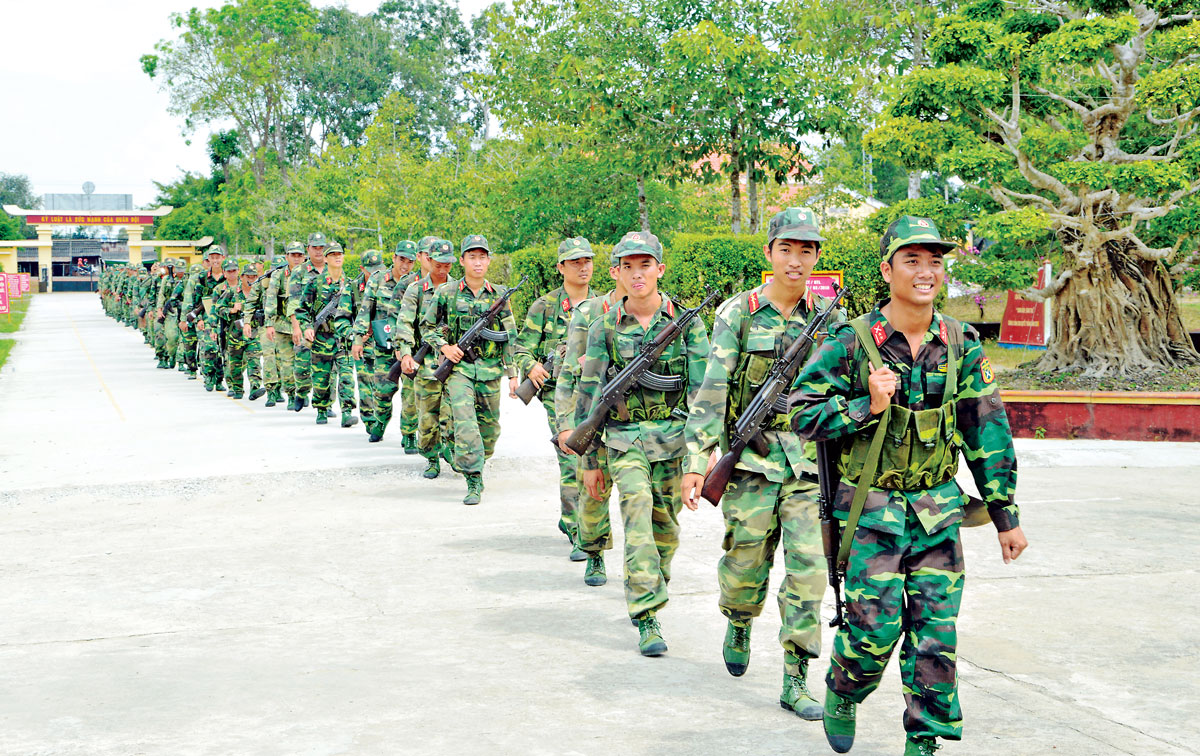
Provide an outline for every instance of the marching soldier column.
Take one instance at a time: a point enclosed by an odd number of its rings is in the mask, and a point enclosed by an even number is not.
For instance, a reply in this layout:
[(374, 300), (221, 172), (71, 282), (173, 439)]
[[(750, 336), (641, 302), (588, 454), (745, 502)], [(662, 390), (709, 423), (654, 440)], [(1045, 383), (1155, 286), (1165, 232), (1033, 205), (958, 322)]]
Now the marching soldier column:
[[(1006, 564), (1027, 548), (1015, 501), (1016, 463), (1005, 410), (977, 333), (933, 308), (944, 281), (943, 255), (952, 248), (929, 218), (901, 216), (882, 238), (880, 271), (891, 295), (870, 312), (847, 322), (838, 302), (811, 294), (808, 282), (820, 259), (822, 238), (812, 210), (790, 207), (771, 218), (764, 254), (771, 282), (735, 294), (716, 307), (711, 343), (700, 313), (717, 299), (715, 291), (691, 309), (658, 288), (666, 269), (661, 242), (650, 232), (627, 233), (611, 250), (612, 291), (599, 295), (592, 287), (594, 251), (587, 238), (564, 239), (556, 256), (561, 285), (534, 298), (519, 332), (508, 300), (526, 281), (505, 288), (487, 280), (492, 254), (486, 237), (471, 233), (457, 246), (435, 235), (398, 243), (388, 268), (380, 250), (365, 250), (359, 277), (345, 276), (343, 248), (319, 233), (289, 244), (268, 270), (228, 260), (217, 245), (192, 267), (169, 257), (149, 268), (108, 266), (98, 288), (105, 313), (142, 333), (160, 369), (176, 368), (213, 390), (302, 411), (311, 402), (324, 426), (338, 399), (344, 429), (362, 420), (370, 443), (383, 439), (399, 392), (401, 449), (425, 457), (424, 478), (438, 478), (443, 460), (466, 480), (465, 505), (482, 502), (484, 467), (498, 440), (501, 391), (543, 407), (551, 434), (545, 450), (557, 457), (557, 528), (570, 539), (572, 561), (585, 561), (584, 584), (595, 588), (607, 584), (604, 551), (612, 548), (609, 499), (615, 483), (624, 530), (624, 598), (642, 656), (660, 656), (668, 650), (659, 616), (666, 605), (683, 509), (699, 510), (701, 498), (720, 506), (725, 525), (715, 582), (726, 627), (721, 649), (723, 667), (736, 679), (749, 669), (753, 620), (763, 611), (777, 550), (782, 546), (784, 570), (778, 592), (784, 672), (779, 706), (805, 720), (822, 720), (829, 747), (843, 754), (854, 745), (857, 706), (876, 688), (897, 644), (905, 699), (906, 756), (927, 756), (963, 732), (956, 671), (956, 624), (965, 579), (959, 528), (993, 523)], [(820, 655), (820, 610), (829, 584), (836, 631), (821, 704), (810, 688), (809, 668)], [(967, 496), (954, 480), (961, 453), (984, 499)], [(449, 277), (457, 261), (464, 278)]]

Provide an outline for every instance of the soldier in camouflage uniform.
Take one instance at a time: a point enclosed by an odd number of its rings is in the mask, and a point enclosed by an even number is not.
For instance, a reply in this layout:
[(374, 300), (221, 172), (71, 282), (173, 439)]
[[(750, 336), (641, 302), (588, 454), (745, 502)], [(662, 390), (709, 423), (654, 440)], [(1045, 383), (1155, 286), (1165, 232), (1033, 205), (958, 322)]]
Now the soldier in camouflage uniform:
[[(676, 382), (676, 388), (664, 391), (635, 386), (618, 409), (612, 411), (602, 432), (612, 476), (618, 490), (625, 533), (625, 592), (629, 615), (639, 626), (639, 651), (645, 656), (659, 656), (667, 650), (656, 615), (666, 603), (671, 561), (679, 541), (678, 513), (682, 506), (680, 491), (686, 415), (702, 382), (709, 343), (703, 323), (696, 317), (665, 351), (650, 371)], [(628, 294), (621, 303), (591, 325), (578, 389), (589, 411), (609, 377), (626, 364), (675, 317), (675, 304), (658, 290), (658, 281), (665, 271), (660, 245), (647, 234), (632, 234), (616, 246), (612, 256), (619, 269), (618, 276)], [(592, 497), (600, 498), (602, 478), (594, 452), (583, 454), (584, 483)]]
[(393, 305), (397, 312), (395, 332), (397, 350), (395, 356), (413, 377), (415, 403), (419, 419), (417, 444), (419, 452), (428, 460), (423, 476), (427, 479), (436, 478), (440, 473), (439, 457), (443, 452), (443, 447), (452, 444), (452, 432), (449, 403), (444, 400), (444, 385), (432, 375), (441, 357), (436, 350), (432, 350), (419, 362), (415, 360), (415, 353), (426, 340), (426, 328), (423, 322), (423, 314), (433, 299), (435, 290), (445, 283), (456, 284), (455, 280), (448, 276), (455, 259), (452, 245), (448, 240), (426, 237), (418, 242), (418, 250), (426, 244), (426, 257), (429, 261), (429, 272), (412, 283), (401, 294), (398, 286), (392, 296), (400, 296), (399, 306)]
[(293, 361), (293, 369), (295, 392), (288, 408), (299, 413), (309, 402), (308, 395), (312, 387), (312, 358), (310, 342), (302, 336), (303, 329), (294, 312), (295, 307), (308, 285), (324, 271), (325, 264), (324, 257), (328, 243), (324, 235), (318, 232), (309, 235), (307, 246), (308, 262), (291, 272), (287, 281), (289, 302), (288, 309), (295, 347)]
[(302, 334), (292, 327), (288, 310), (289, 294), (289, 283), (293, 274), (302, 267), (304, 260), (304, 247), (298, 240), (286, 244), (285, 253), (286, 268), (272, 272), (266, 280), (267, 285), (263, 300), (265, 316), (265, 333), (268, 340), (274, 343), (274, 361), (277, 368), (278, 382), (269, 393), (265, 406), (272, 406), (283, 401), (285, 392), (289, 401), (288, 408), (293, 409), (300, 395), (297, 387), (294, 369), (295, 350), (302, 340)]
[[(565, 351), (555, 390), (555, 417), (559, 448), (570, 454), (575, 454), (566, 444), (575, 427), (586, 418), (587, 408), (581, 400), (578, 383), (590, 325), (621, 302), (626, 294), (617, 276), (618, 267), (609, 267), (609, 275), (617, 284), (611, 292), (586, 300), (575, 307), (569, 324)], [(577, 512), (577, 545), (587, 556), (584, 581), (588, 586), (600, 586), (606, 583), (603, 551), (612, 548), (609, 502), (612, 485), (606, 448), (600, 444), (595, 450), (596, 463), (601, 475), (600, 495), (594, 498), (582, 482), (582, 458), (575, 458), (579, 488)]]
[(164, 291), (167, 287), (173, 287), (174, 283), (173, 270), (176, 262), (171, 258), (165, 258), (159, 262), (159, 275), (156, 279), (150, 292), (149, 305), (146, 318), (151, 330), (154, 349), (158, 369), (166, 369), (170, 367), (167, 351), (166, 326), (165, 317), (160, 321), (161, 310), (165, 296)]
[(195, 282), (189, 296), (185, 295), (183, 306), (185, 313), (189, 313), (199, 306), (199, 313), (192, 323), (188, 323), (185, 318), (180, 327), (186, 332), (195, 327), (197, 339), (200, 372), (204, 377), (206, 390), (212, 392), (222, 386), (221, 350), (218, 341), (217, 323), (212, 306), (213, 291), (224, 279), (222, 272), (225, 251), (217, 244), (208, 249), (206, 255), (209, 265), (209, 271)]
[(225, 261), (222, 268), (225, 279), (214, 288), (211, 323), (218, 336), (218, 342), (222, 347), (222, 361), (224, 368), (224, 377), (228, 387), (227, 396), (238, 399), (242, 398), (244, 389), (243, 374), (246, 370), (245, 353), (247, 343), (240, 324), (242, 320), (244, 304), (239, 298), (238, 263), (233, 258)]
[(476, 345), (473, 360), (457, 346), (458, 339), (502, 296), (503, 290), (484, 278), (492, 259), (486, 238), (478, 234), (465, 237), (460, 248), (464, 277), (462, 281), (440, 285), (423, 313), (422, 324), (426, 341), (455, 365), (445, 384), (446, 397), (452, 414), (454, 445), (452, 466), (466, 477), (468, 491), (462, 503), (469, 505), (479, 504), (483, 490), (482, 473), (485, 461), (491, 457), (500, 432), (499, 420), (501, 375), (509, 376), (509, 394), (514, 396), (517, 385), (516, 369), (513, 363), (513, 342), (517, 330), (511, 307), (506, 303), (499, 317), (491, 323), (491, 329), (503, 335), (496, 340), (483, 339)]
[(161, 319), (162, 342), (160, 351), (163, 367), (168, 369), (176, 366), (176, 356), (179, 339), (179, 330), (178, 325), (181, 300), (175, 298), (174, 293), (178, 285), (186, 274), (186, 269), (182, 260), (169, 258), (163, 262), (169, 273), (161, 282), (155, 305), (156, 319)]
[(238, 301), (242, 304), (241, 319), (243, 323), (240, 336), (247, 341), (243, 355), (245, 362), (245, 370), (249, 385), (248, 401), (256, 400), (266, 393), (263, 379), (262, 350), (260, 340), (260, 328), (254, 319), (255, 311), (260, 308), (263, 290), (258, 279), (261, 263), (249, 262), (243, 265), (238, 285)]
[[(354, 369), (346, 347), (351, 321), (350, 314), (339, 306), (343, 295), (350, 284), (343, 272), (344, 250), (335, 242), (324, 251), (325, 268), (321, 273), (309, 279), (298, 299), (289, 303), (289, 308), (302, 328), (303, 335), (312, 352), (313, 405), (317, 410), (316, 424), (326, 424), (332, 401), (334, 371), (338, 373), (340, 402), (342, 413), (342, 427), (351, 427), (359, 422), (353, 413), (355, 408)], [(322, 310), (332, 301), (336, 309), (324, 322), (318, 325), (316, 319)]]
[[(243, 289), (245, 304), (243, 335), (254, 340), (252, 348), (257, 360), (261, 358), (261, 372), (260, 395), (267, 394), (266, 407), (274, 406), (278, 395), (279, 379), (275, 339), (273, 334), (269, 336), (267, 330), (268, 323), (265, 310), (266, 295), (269, 284), (269, 272), (260, 272), (259, 268), (264, 266), (260, 263), (255, 265), (250, 278), (243, 277), (244, 284)], [(277, 254), (271, 261), (272, 269), (285, 269), (287, 265), (286, 258)], [(252, 400), (258, 398), (253, 391), (250, 396)]]
[(895, 644), (901, 642), (900, 663), (905, 699), (906, 756), (933, 754), (937, 738), (961, 739), (961, 717), (957, 687), (955, 627), (964, 583), (962, 547), (958, 536), (967, 500), (954, 478), (961, 449), (997, 530), (1004, 562), (1017, 558), (1026, 546), (1015, 503), (1016, 463), (1008, 422), (991, 369), (975, 330), (935, 311), (934, 301), (944, 282), (943, 254), (956, 246), (942, 239), (932, 220), (903, 215), (891, 225), (881, 241), (881, 271), (891, 296), (870, 313), (830, 329), (830, 335), (798, 377), (790, 401), (789, 422), (804, 439), (841, 441), (835, 514), (851, 537), (845, 581), (846, 619), (835, 635), (824, 712), (826, 736), (835, 752), (844, 753), (854, 744), (855, 709), (878, 685)]
[[(780, 706), (808, 720), (821, 720), (821, 706), (807, 690), (808, 662), (820, 655), (820, 606), (826, 582), (815, 484), (799, 479), (802, 473), (815, 474), (815, 465), (806, 457), (802, 440), (790, 429), (782, 413), (761, 433), (768, 452), (761, 456), (749, 447), (742, 454), (721, 501), (725, 522), (724, 555), (718, 566), (719, 608), (728, 621), (723, 652), (726, 668), (734, 677), (744, 675), (749, 663), (751, 622), (763, 609), (777, 545), (783, 545), (785, 574), (777, 597), (782, 622), (778, 638), (784, 650), (784, 672)], [(806, 208), (788, 208), (771, 218), (764, 252), (774, 274), (771, 282), (735, 295), (718, 307), (704, 382), (690, 415), (686, 433), (689, 454), (683, 484), (685, 505), (696, 510), (710, 455), (719, 448), (726, 451), (734, 423), (760, 389), (777, 357), (785, 352), (817, 313), (828, 307), (828, 301), (807, 292), (807, 282), (819, 259), (821, 238), (814, 213)]]
[(190, 298), (192, 291), (202, 275), (207, 272), (207, 258), (203, 258), (204, 264), (195, 263), (190, 266), (185, 276), (177, 280), (176, 286), (171, 295), (176, 304), (178, 312), (177, 324), (179, 335), (176, 357), (177, 368), (186, 375), (189, 380), (196, 380), (196, 329), (188, 327), (185, 328), (188, 311), (183, 308), (183, 303)]
[[(352, 329), (353, 339), (352, 354), (363, 360), (363, 369), (360, 374), (360, 396), (363, 407), (361, 414), (371, 443), (381, 441), (392, 416), (394, 396), (398, 388), (397, 384), (387, 380), (386, 376), (393, 362), (392, 350), (396, 314), (393, 309), (394, 293), (398, 287), (407, 287), (418, 275), (413, 269), (416, 256), (416, 243), (405, 239), (397, 244), (391, 267), (385, 270), (377, 270), (367, 281), (362, 303)], [(405, 429), (402, 415), (402, 445), (406, 453), (416, 453), (415, 433)], [(412, 412), (414, 427), (416, 419), (415, 408), (405, 406), (402, 412)], [(364, 269), (369, 263), (365, 253), (363, 259)]]
[[(596, 294), (590, 287), (594, 253), (587, 239), (579, 237), (565, 240), (559, 245), (557, 269), (563, 277), (563, 285), (535, 300), (528, 309), (524, 325), (515, 342), (515, 361), (519, 371), (539, 386), (539, 397), (544, 407), (552, 437), (557, 435), (554, 397), (556, 380), (565, 354), (567, 330), (574, 307)], [(578, 521), (577, 514), (579, 490), (575, 458), (555, 447), (559, 464), (560, 516), (557, 528), (568, 537), (572, 545), (571, 561), (585, 561), (588, 555), (578, 547)], [(553, 375), (546, 371), (546, 362), (552, 359)]]

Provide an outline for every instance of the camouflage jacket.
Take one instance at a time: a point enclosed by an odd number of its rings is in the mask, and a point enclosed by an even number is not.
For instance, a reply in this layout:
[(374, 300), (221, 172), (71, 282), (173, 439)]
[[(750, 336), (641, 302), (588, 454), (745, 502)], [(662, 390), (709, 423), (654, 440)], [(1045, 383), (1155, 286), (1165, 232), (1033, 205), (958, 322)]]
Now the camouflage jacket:
[[(504, 289), (484, 280), (478, 296), (462, 281), (450, 281), (437, 287), (425, 306), (421, 319), (423, 337), (433, 348), (434, 356), (439, 356), (441, 346), (456, 343), (470, 326), (491, 307), (502, 294)], [(482, 339), (476, 347), (481, 356), (470, 364), (464, 359), (454, 366), (453, 370), (475, 381), (492, 381), (504, 375), (515, 376), (517, 372), (513, 363), (514, 341), (517, 330), (510, 304), (506, 303), (499, 317), (490, 326), (492, 330), (508, 332), (508, 339), (502, 342), (490, 342)], [(440, 323), (446, 328), (437, 328)]]
[[(977, 332), (967, 325), (964, 336), (964, 352), (954, 397), (957, 428), (962, 440), (961, 449), (994, 524), (1003, 532), (1019, 525), (1018, 508), (1014, 500), (1016, 481), (1016, 459), (1009, 425), (989, 361), (984, 354)], [(816, 440), (847, 438), (855, 434), (873, 434), (879, 416), (871, 415), (869, 391), (858, 385), (861, 353), (854, 330), (846, 323), (833, 325), (828, 337), (796, 380), (789, 401), (789, 420), (794, 430), (804, 438)], [(914, 360), (904, 334), (894, 330), (880, 311), (883, 303), (868, 315), (871, 332), (885, 363), (899, 378), (893, 402), (913, 410), (934, 408), (943, 404), (949, 351), (943, 317), (936, 312)], [(908, 508), (913, 511), (929, 534), (962, 520), (965, 497), (954, 479), (928, 490), (888, 491), (872, 486), (864, 507), (859, 526), (896, 535), (903, 531)], [(835, 509), (840, 519), (846, 518), (857, 482), (841, 479), (836, 496)]]
[(299, 320), (296, 312), (305, 291), (310, 282), (315, 279), (319, 271), (310, 262), (305, 262), (289, 273), (287, 280), (287, 314), (289, 318), (295, 317)]
[[(395, 308), (401, 300), (393, 296), (397, 288), (397, 280), (393, 278), (392, 268), (387, 268), (371, 275), (366, 284), (362, 300), (352, 327), (352, 334), (362, 340), (367, 347), (379, 351), (374, 342), (371, 323), (377, 320), (387, 320), (389, 330), (394, 333), (395, 329)], [(410, 272), (401, 278), (401, 282), (412, 277)]]
[[(560, 287), (534, 300), (527, 312), (523, 327), (514, 344), (514, 361), (521, 374), (525, 375), (537, 364), (544, 364), (551, 354), (565, 347), (566, 338), (573, 307), (564, 287)], [(555, 368), (554, 372), (543, 385), (540, 396), (545, 397), (552, 394), (559, 369)], [(584, 300), (596, 296), (590, 288)]]
[[(590, 411), (608, 379), (611, 364), (610, 347), (624, 363), (636, 356), (643, 344), (654, 338), (675, 316), (674, 304), (667, 295), (661, 294), (662, 303), (652, 317), (649, 328), (644, 329), (635, 317), (627, 313), (623, 303), (605, 313), (589, 327), (584, 360), (578, 385), (580, 401)], [(684, 432), (685, 420), (676, 416), (663, 419), (624, 423), (610, 420), (604, 427), (603, 443), (615, 451), (626, 451), (636, 446), (644, 453), (649, 461), (661, 461), (679, 458), (685, 454)], [(698, 318), (692, 320), (687, 329), (677, 337), (686, 368), (687, 384), (685, 398), (680, 407), (684, 412), (693, 404), (704, 378), (705, 362), (709, 349), (709, 342), (703, 322)], [(583, 454), (584, 469), (598, 469), (596, 454)]]
[[(290, 331), (288, 304), (290, 275), (294, 272), (285, 268), (272, 273), (266, 280), (266, 287), (262, 300), (265, 316), (265, 324), (278, 327), (286, 324), (286, 330)], [(296, 270), (302, 269), (303, 265), (298, 265)]]
[(585, 352), (588, 330), (591, 324), (615, 305), (615, 291), (583, 301), (573, 308), (567, 331), (565, 352), (561, 369), (556, 377), (555, 394), (555, 415), (558, 434), (573, 429), (584, 419), (580, 415), (585, 411), (577, 387)]
[[(340, 280), (333, 281), (326, 271), (318, 275), (309, 276), (303, 290), (295, 301), (289, 300), (289, 306), (302, 329), (315, 328), (317, 334), (334, 335), (340, 338), (348, 338), (350, 329), (350, 318), (341, 305), (348, 293), (351, 283), (344, 274)], [(315, 327), (315, 319), (319, 313), (330, 301), (339, 301), (338, 305), (330, 316), (319, 328)]]
[[(225, 281), (223, 274), (215, 279), (208, 273), (202, 271), (191, 286), (190, 291), (185, 287), (183, 306), (183, 313), (185, 314), (208, 299), (210, 304), (216, 287)], [(197, 321), (208, 323), (211, 316), (211, 307), (206, 306), (202, 309)]]
[[(685, 435), (689, 454), (684, 472), (704, 474), (711, 451), (719, 445), (722, 452), (727, 451), (729, 434), (733, 428), (730, 403), (730, 387), (748, 379), (761, 382), (771, 364), (789, 348), (815, 314), (829, 305), (829, 300), (819, 297), (803, 298), (789, 315), (782, 313), (764, 294), (767, 283), (755, 289), (735, 295), (718, 308), (714, 322), (711, 347), (703, 383), (695, 401), (691, 406)], [(803, 472), (815, 472), (815, 464), (805, 455), (804, 442), (793, 432), (772, 428), (762, 432), (769, 453), (763, 458), (750, 448), (744, 449), (736, 468), (764, 475), (770, 481), (780, 483)], [(839, 310), (830, 320), (845, 320)], [(762, 374), (752, 377), (744, 374), (748, 369)]]
[[(425, 310), (433, 298), (433, 293), (437, 287), (426, 274), (412, 282), (402, 292), (398, 284), (394, 290), (393, 301), (399, 296), (399, 303), (393, 306), (396, 310), (396, 319), (393, 334), (394, 347), (399, 356), (413, 356), (417, 344), (423, 342), (425, 330), (422, 319)], [(425, 380), (433, 380), (432, 372), (441, 356), (435, 350), (429, 354), (419, 368), (419, 375)], [(447, 283), (458, 283), (452, 278), (448, 278)]]
[[(222, 281), (213, 291), (213, 299), (214, 303), (211, 314), (208, 319), (209, 325), (219, 325), (227, 328), (231, 322), (243, 317), (244, 302), (241, 296), (240, 287), (236, 286), (230, 286), (226, 281)], [(242, 307), (235, 311), (234, 307), (240, 303)]]
[(253, 323), (253, 317), (256, 312), (264, 312), (264, 324), (267, 324), (265, 309), (265, 301), (266, 289), (268, 282), (268, 278), (256, 278), (255, 282), (251, 284), (249, 293), (243, 292), (243, 297), (246, 322)]

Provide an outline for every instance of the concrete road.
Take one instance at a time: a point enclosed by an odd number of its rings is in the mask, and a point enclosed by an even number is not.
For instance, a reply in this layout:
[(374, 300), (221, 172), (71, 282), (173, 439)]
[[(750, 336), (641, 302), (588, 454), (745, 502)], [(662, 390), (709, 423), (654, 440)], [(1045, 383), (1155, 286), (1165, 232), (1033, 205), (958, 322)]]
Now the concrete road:
[[(417, 457), (404, 457), (395, 433), (371, 446), (360, 428), (315, 427), (311, 409), (299, 414), (208, 393), (176, 372), (157, 370), (139, 334), (103, 318), (94, 294), (36, 296), (16, 349), (0, 376), (0, 578), (0, 754), (828, 754), (819, 723), (806, 723), (778, 708), (781, 659), (774, 599), (754, 627), (752, 666), (740, 680), (727, 676), (719, 656), (724, 624), (716, 608), (715, 566), (720, 554), (721, 518), (712, 508), (682, 514), (683, 538), (662, 623), (671, 652), (659, 660), (641, 658), (623, 606), (620, 556), (608, 556), (609, 584), (589, 589), (557, 530), (554, 471), (542, 410), (504, 401), (503, 431), (481, 507), (461, 506), (465, 485), (457, 474), (423, 482)], [(1003, 566), (990, 528), (965, 532), (969, 577), (960, 625), (960, 669), (966, 740), (945, 745), (946, 754), (1183, 754), (1200, 752), (1200, 580), (1197, 575), (1200, 445), (1043, 442), (1020, 443), (1022, 521), (1033, 545), (1018, 564)], [(879, 691), (860, 708), (856, 754), (898, 754), (903, 748), (901, 689), (894, 663)], [(820, 697), (825, 657), (810, 678)]]

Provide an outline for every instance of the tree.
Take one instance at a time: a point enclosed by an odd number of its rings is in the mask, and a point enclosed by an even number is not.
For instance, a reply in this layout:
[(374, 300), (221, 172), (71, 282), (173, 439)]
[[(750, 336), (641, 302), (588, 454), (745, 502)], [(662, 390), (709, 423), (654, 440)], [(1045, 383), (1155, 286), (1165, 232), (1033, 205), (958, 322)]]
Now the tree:
[[(26, 175), (0, 172), (0, 206), (13, 205), (25, 209), (38, 209), (41, 205), (41, 198), (34, 194), (30, 180)], [(15, 239), (36, 238), (36, 231), (21, 219), (9, 216), (0, 209), (0, 239)]]
[(980, 219), (999, 238), (1052, 230), (1063, 253), (1063, 269), (1046, 289), (1028, 292), (1031, 298), (1054, 301), (1052, 342), (1037, 366), (1041, 370), (1080, 371), (1085, 375), (1133, 374), (1200, 363), (1182, 323), (1167, 264), (1197, 230), (1194, 196), (1200, 189), (1200, 140), (1195, 138), (1200, 107), (1200, 23), (1184, 3), (1101, 0), (1071, 4), (1034, 0), (1021, 4), (985, 0), (938, 20), (927, 43), (932, 66), (906, 74), (884, 124), (868, 136), (868, 147), (909, 167), (931, 165), (946, 174), (960, 176), (995, 212)]
[(261, 185), (272, 153), (281, 172), (286, 175), (288, 115), (294, 112), (303, 53), (314, 40), (317, 15), (307, 0), (236, 0), (217, 8), (202, 11), (194, 8), (184, 14), (171, 14), (172, 25), (180, 32), (177, 40), (163, 40), (155, 45), (156, 54), (141, 56), (143, 70), (153, 79), (161, 76), (162, 88), (169, 93), (171, 113), (184, 117), (186, 134), (200, 124), (233, 120), (243, 153), (252, 159), (253, 177)]

